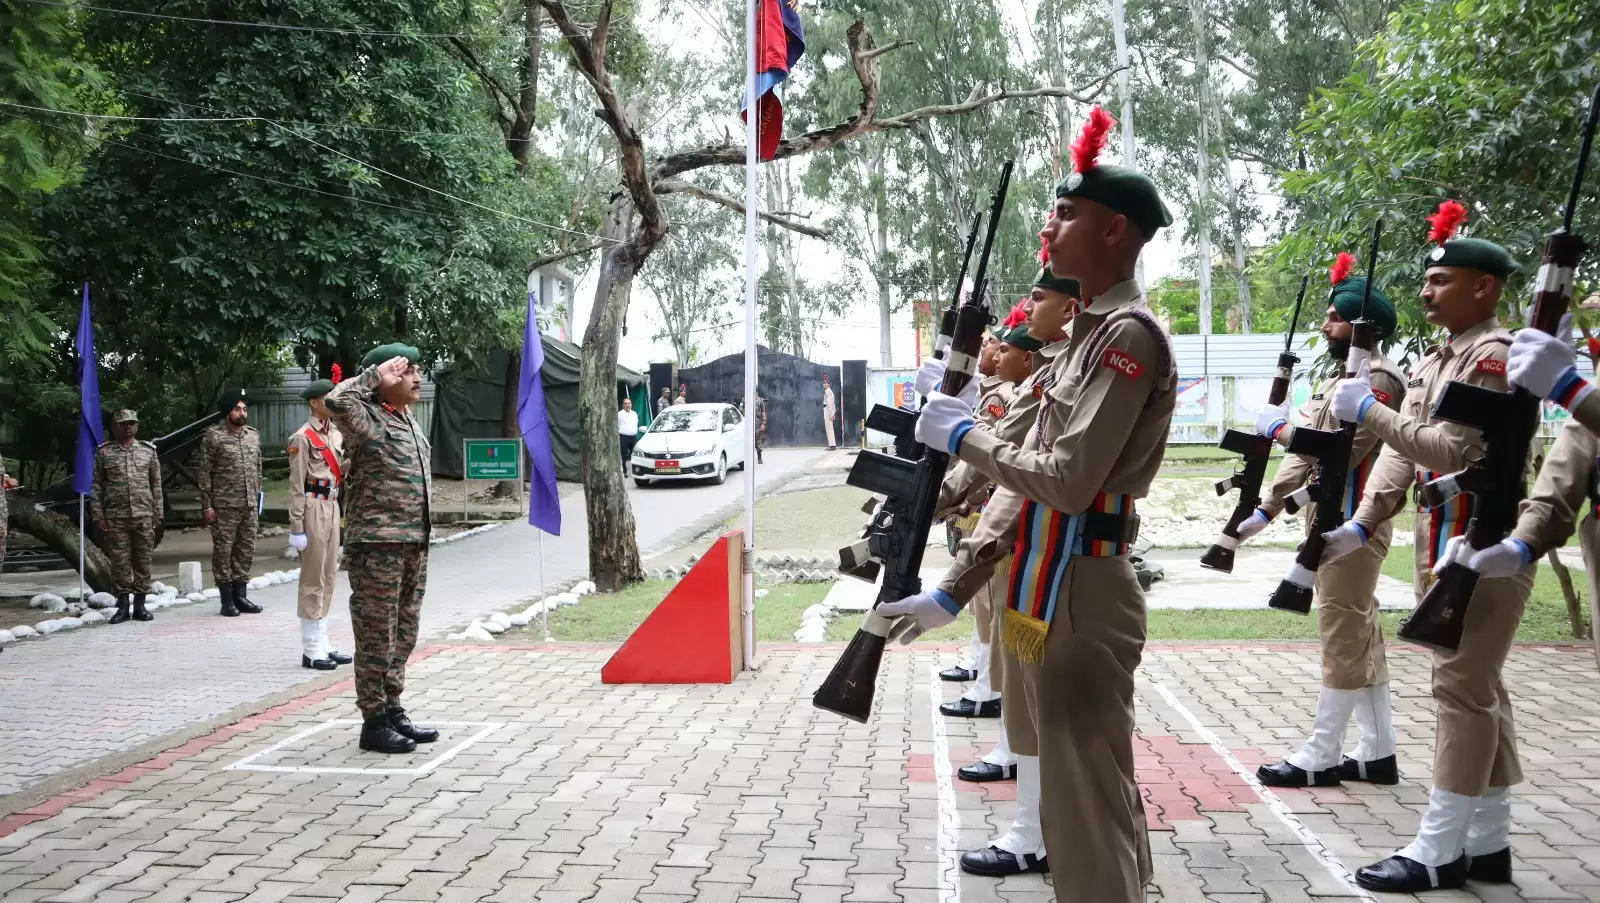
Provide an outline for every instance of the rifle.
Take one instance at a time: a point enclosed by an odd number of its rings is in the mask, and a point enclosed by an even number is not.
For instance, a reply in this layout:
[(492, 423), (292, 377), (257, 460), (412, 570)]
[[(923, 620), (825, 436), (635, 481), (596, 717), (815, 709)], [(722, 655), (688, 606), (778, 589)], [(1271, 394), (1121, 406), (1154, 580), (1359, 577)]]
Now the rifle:
[[(1272, 439), (1252, 432), (1228, 429), (1219, 444), (1223, 450), (1242, 455), (1242, 468), (1215, 485), (1219, 497), (1234, 488), (1240, 489), (1240, 497), (1221, 534), (1200, 560), (1203, 567), (1231, 573), (1240, 539), (1238, 528), (1261, 504), (1261, 489), (1270, 455)], [(1300, 360), (1291, 350), (1295, 328), (1298, 322), (1309, 280), (1309, 275), (1303, 277), (1286, 334), (1284, 349), (1278, 356), (1274, 379), (1269, 392), (1268, 405), (1282, 405), (1288, 398), (1295, 364)]]
[[(1505, 393), (1453, 380), (1443, 389), (1431, 416), (1481, 429), (1483, 438), (1482, 458), (1458, 472), (1435, 479), (1420, 489), (1419, 502), (1433, 508), (1466, 491), (1475, 497), (1466, 533), (1467, 544), (1476, 551), (1499, 543), (1513, 530), (1526, 488), (1524, 477), (1528, 455), (1540, 421), (1541, 399), (1521, 387)], [(1570, 303), (1578, 264), (1587, 246), (1571, 228), (1600, 111), (1600, 87), (1596, 88), (1584, 127), (1576, 169), (1560, 227), (1548, 234), (1534, 289), (1529, 327), (1554, 335)], [(1402, 622), (1397, 632), (1401, 638), (1441, 651), (1452, 652), (1458, 650), (1467, 610), (1480, 576), (1478, 572), (1455, 560), (1448, 563), (1410, 617)]]
[[(917, 414), (877, 404), (868, 416), (868, 428), (896, 435), (896, 447), (916, 451), (914, 456), (863, 451), (855, 460), (846, 483), (885, 496), (859, 542), (840, 550), (840, 572), (871, 581), (876, 579), (881, 565), (885, 573), (873, 606), (921, 593), (920, 567), (949, 456), (941, 450), (923, 447), (912, 438)], [(851, 642), (812, 698), (814, 706), (865, 724), (871, 711), (878, 673), (892, 621), (870, 610)], [(1004, 207), (1013, 165), (1009, 160), (1003, 166), (992, 200), (984, 241), (971, 292), (958, 311), (951, 328), (949, 364), (940, 387), (942, 394), (957, 395), (974, 376), (985, 329), (992, 320), (986, 299), (987, 268)]]
[[(1315, 495), (1318, 504), (1313, 529), (1301, 545), (1288, 576), (1281, 581), (1269, 600), (1269, 607), (1304, 614), (1311, 610), (1316, 572), (1327, 544), (1322, 535), (1337, 528), (1344, 522), (1343, 501), (1357, 425), (1350, 421), (1342, 421), (1337, 432), (1297, 428), (1286, 447), (1287, 452), (1316, 457)], [(1375, 268), (1382, 232), (1381, 217), (1373, 226), (1361, 313), (1352, 324), (1351, 346), (1346, 359), (1344, 378), (1353, 378), (1377, 351), (1377, 329), (1364, 317), (1375, 279)]]

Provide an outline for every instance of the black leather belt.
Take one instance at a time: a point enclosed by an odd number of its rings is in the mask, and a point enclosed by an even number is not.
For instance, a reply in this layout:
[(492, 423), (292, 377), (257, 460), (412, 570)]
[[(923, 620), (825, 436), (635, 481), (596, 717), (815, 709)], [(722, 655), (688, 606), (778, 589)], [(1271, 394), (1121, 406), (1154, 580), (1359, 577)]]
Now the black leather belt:
[(1095, 540), (1123, 544), (1132, 544), (1137, 538), (1141, 519), (1137, 514), (1123, 515), (1091, 511), (1083, 513), (1080, 529), (1081, 537), (1088, 540)]

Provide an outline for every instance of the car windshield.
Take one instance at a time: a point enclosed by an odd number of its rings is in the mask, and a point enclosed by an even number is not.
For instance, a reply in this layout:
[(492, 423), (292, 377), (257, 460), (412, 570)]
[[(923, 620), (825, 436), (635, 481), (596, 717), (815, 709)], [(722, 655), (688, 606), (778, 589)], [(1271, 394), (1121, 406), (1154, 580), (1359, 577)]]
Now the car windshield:
[(713, 410), (678, 410), (668, 409), (656, 418), (649, 427), (649, 432), (715, 432), (718, 427), (718, 413)]

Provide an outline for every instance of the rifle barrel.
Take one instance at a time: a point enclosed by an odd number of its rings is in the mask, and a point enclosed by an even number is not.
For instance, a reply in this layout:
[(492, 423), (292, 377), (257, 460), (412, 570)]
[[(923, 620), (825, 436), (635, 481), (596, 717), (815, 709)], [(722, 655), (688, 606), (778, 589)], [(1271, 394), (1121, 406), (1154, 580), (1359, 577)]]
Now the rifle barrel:
[(1304, 274), (1299, 288), (1293, 312), (1286, 331), (1284, 351), (1288, 354), (1292, 349), (1292, 342), (1298, 323), (1309, 282), (1310, 274)]
[(1572, 184), (1563, 214), (1562, 230), (1570, 233), (1575, 210), (1580, 196), (1589, 154), (1598, 122), (1600, 122), (1600, 85), (1597, 85), (1592, 97), (1582, 136), (1578, 161)]

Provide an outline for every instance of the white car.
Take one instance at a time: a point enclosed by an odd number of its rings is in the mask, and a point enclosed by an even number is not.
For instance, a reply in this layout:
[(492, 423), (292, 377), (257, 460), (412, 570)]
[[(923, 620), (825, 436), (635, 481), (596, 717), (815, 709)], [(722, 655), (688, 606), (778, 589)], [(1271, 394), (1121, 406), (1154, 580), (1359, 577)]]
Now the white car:
[(629, 464), (630, 472), (639, 488), (647, 487), (656, 481), (710, 479), (720, 485), (731, 468), (742, 468), (745, 463), (745, 423), (738, 409), (726, 402), (673, 405), (658, 415), (635, 445)]

